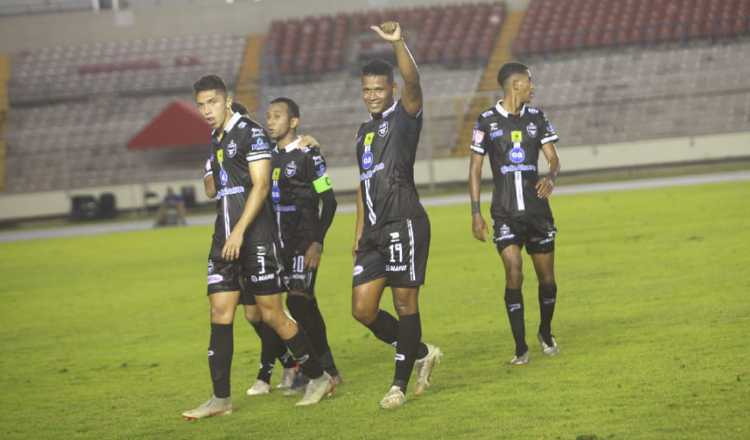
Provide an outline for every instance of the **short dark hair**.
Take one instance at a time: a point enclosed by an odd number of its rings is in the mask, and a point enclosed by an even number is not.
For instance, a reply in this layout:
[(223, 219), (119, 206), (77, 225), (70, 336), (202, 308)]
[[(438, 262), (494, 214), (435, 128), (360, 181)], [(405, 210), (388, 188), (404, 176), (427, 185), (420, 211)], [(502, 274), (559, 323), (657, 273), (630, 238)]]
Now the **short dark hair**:
[(528, 74), (529, 67), (521, 63), (517, 62), (508, 62), (501, 67), (498, 72), (497, 80), (499, 85), (504, 88), (506, 82), (512, 75), (517, 74)]
[(216, 90), (226, 96), (228, 91), (224, 82), (219, 76), (215, 75), (207, 75), (202, 77), (197, 81), (193, 84), (194, 95), (204, 91)]
[(247, 115), (249, 114), (247, 108), (242, 104), (238, 102), (234, 101), (233, 101), (231, 105), (231, 110), (242, 115)]
[(285, 103), (287, 107), (287, 110), (289, 118), (300, 118), (300, 110), (298, 104), (293, 100), (287, 97), (279, 97), (272, 100), (269, 104)]
[(393, 66), (388, 62), (384, 60), (380, 59), (376, 59), (371, 61), (364, 65), (361, 72), (363, 76), (386, 76), (390, 83), (394, 82)]

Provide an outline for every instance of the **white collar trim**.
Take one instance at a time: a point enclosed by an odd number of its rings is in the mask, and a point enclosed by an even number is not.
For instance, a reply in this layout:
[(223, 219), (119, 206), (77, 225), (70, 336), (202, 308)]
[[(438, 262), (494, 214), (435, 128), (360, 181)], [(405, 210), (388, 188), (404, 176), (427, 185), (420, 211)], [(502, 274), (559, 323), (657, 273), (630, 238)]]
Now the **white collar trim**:
[[(507, 118), (509, 117), (510, 113), (506, 111), (504, 107), (502, 105), (503, 100), (499, 100), (496, 105), (495, 108), (498, 113)], [(523, 105), (519, 114), (519, 116), (523, 116), (525, 112), (526, 108), (526, 104), (523, 104)]]
[(300, 145), (301, 137), (297, 137), (296, 139), (285, 146), (284, 149), (287, 153), (299, 148), (300, 148)]

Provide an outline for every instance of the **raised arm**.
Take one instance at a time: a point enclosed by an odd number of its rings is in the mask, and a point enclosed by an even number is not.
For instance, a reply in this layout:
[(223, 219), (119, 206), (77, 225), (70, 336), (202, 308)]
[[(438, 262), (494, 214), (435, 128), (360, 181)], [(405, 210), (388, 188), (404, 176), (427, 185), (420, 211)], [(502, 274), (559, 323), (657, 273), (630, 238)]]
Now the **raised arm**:
[(392, 44), (395, 54), (399, 71), (404, 81), (404, 89), (401, 94), (401, 100), (404, 107), (407, 112), (412, 115), (418, 114), (422, 109), (422, 93), (418, 68), (412, 55), (406, 44), (402, 30), (398, 22), (389, 21), (384, 23), (379, 26), (371, 26), (371, 29), (375, 31), (380, 37)]

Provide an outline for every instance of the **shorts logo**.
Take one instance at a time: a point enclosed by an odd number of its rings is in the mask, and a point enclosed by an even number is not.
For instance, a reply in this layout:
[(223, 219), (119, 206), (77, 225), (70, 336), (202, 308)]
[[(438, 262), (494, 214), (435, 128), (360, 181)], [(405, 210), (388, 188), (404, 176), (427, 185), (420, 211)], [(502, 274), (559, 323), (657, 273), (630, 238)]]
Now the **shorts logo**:
[(255, 283), (260, 282), (271, 280), (275, 278), (275, 273), (267, 273), (269, 274), (259, 275), (260, 276), (255, 275), (251, 275), (250, 278), (251, 282)]
[(496, 240), (498, 241), (507, 240), (514, 238), (515, 236), (511, 231), (510, 227), (508, 225), (504, 224), (500, 227), (499, 232), (499, 236)]
[(378, 134), (380, 137), (384, 137), (388, 134), (389, 126), (388, 121), (385, 121), (381, 123), (379, 127)]
[(211, 274), (213, 275), (208, 275), (207, 280), (208, 285), (215, 284), (222, 282), (224, 280), (222, 275), (218, 274)]
[(296, 174), (297, 170), (297, 165), (293, 160), (286, 165), (285, 170), (285, 176), (289, 178), (293, 177)]
[(493, 140), (503, 136), (504, 132), (502, 129), (498, 129), (500, 130), (495, 130), (490, 133), (490, 139)]
[(372, 167), (374, 160), (374, 159), (373, 155), (371, 151), (365, 151), (362, 156), (362, 167), (364, 170), (368, 170)]
[(228, 157), (232, 158), (236, 155), (237, 151), (237, 145), (236, 143), (233, 139), (229, 144), (226, 149)]
[(537, 134), (537, 126), (532, 122), (527, 125), (526, 130), (530, 137), (532, 138), (536, 138)]
[(208, 273), (209, 275), (213, 273), (214, 267), (214, 263), (210, 258), (208, 261)]
[(509, 159), (512, 163), (517, 164), (523, 163), (525, 160), (525, 151), (520, 145), (516, 144), (509, 152)]
[(363, 273), (364, 269), (363, 266), (359, 265), (356, 265), (355, 267), (354, 265), (353, 276), (357, 276)]
[(229, 180), (228, 173), (222, 168), (220, 171), (220, 182), (222, 186), (226, 186)]

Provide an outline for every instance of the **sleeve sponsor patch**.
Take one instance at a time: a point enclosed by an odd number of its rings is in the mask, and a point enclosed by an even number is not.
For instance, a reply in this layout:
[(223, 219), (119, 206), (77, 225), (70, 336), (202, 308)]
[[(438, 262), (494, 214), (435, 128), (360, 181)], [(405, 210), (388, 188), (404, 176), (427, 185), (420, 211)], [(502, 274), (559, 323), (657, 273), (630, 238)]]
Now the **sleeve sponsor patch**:
[(473, 134), (472, 138), (473, 144), (478, 146), (481, 145), (484, 140), (485, 133), (480, 129), (478, 128), (473, 129)]

